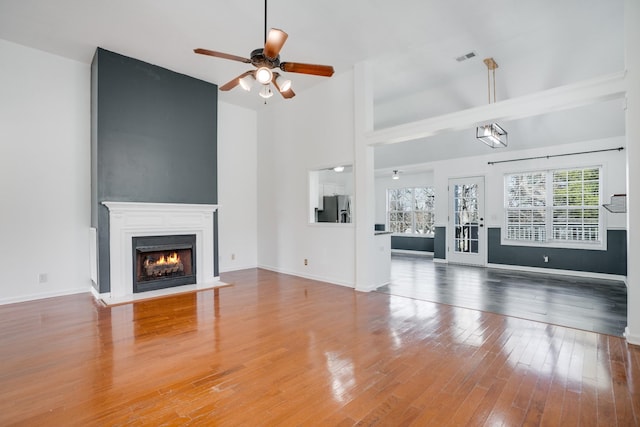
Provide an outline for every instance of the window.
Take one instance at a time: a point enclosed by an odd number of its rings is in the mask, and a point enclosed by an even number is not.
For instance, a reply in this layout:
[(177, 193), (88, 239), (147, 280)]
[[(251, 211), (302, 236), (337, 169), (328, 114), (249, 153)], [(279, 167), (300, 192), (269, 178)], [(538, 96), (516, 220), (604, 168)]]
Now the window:
[(394, 233), (417, 234), (433, 235), (434, 231), (434, 190), (430, 187), (420, 187), (418, 188), (409, 188), (389, 189), (387, 190), (389, 230)]
[(601, 167), (532, 172), (506, 175), (505, 180), (505, 219), (506, 227), (505, 240), (524, 241), (541, 243), (574, 242), (586, 242), (601, 243), (600, 190)]

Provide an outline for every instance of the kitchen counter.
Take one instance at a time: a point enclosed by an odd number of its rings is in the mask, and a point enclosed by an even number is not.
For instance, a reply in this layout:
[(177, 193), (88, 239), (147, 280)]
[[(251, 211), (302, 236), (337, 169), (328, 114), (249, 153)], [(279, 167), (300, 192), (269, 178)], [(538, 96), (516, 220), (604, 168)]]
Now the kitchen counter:
[(375, 246), (373, 255), (375, 264), (374, 271), (374, 283), (376, 288), (390, 283), (391, 255), (391, 232), (385, 231), (376, 231), (374, 234), (374, 242)]

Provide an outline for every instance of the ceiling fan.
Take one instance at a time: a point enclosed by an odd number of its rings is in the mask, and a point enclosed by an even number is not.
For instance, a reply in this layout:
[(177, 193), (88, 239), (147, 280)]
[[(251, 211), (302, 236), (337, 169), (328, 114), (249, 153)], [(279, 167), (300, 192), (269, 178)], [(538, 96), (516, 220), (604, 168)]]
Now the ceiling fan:
[(285, 78), (278, 72), (271, 71), (276, 68), (284, 72), (289, 72), (328, 77), (333, 76), (334, 70), (332, 66), (291, 62), (281, 62), (279, 54), (288, 37), (287, 33), (279, 29), (273, 28), (267, 33), (267, 0), (265, 0), (265, 23), (264, 28), (265, 40), (264, 47), (253, 50), (248, 58), (201, 48), (194, 49), (195, 53), (251, 64), (257, 69), (246, 71), (218, 88), (222, 91), (228, 91), (239, 85), (244, 89), (249, 91), (254, 80), (263, 85), (260, 95), (265, 98), (271, 97), (270, 83), (272, 83), (286, 100), (296, 95), (291, 88), (291, 81)]

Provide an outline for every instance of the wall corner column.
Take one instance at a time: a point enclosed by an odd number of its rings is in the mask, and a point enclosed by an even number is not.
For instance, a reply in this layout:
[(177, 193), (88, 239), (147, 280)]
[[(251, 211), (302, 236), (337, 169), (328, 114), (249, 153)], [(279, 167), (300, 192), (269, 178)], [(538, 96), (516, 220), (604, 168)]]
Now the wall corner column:
[[(627, 179), (627, 257), (629, 261), (640, 259), (640, 224), (637, 220), (640, 216), (640, 166), (640, 121), (636, 119), (640, 116), (640, 25), (640, 0), (625, 0), (624, 21), (624, 26), (626, 81), (626, 145), (627, 163), (626, 167)], [(627, 262), (627, 327), (625, 333), (627, 341), (631, 344), (640, 345), (640, 265), (636, 262)]]
[(373, 131), (373, 79), (369, 63), (357, 63), (354, 68), (354, 145), (355, 201), (355, 290), (367, 292), (375, 289), (374, 235), (375, 213), (374, 151), (373, 147), (367, 144), (366, 134)]

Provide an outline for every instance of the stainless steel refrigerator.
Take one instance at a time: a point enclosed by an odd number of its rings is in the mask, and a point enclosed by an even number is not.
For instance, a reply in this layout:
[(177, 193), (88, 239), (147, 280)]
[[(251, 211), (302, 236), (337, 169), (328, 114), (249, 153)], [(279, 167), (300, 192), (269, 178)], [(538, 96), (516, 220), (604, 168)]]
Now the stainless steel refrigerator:
[(338, 195), (334, 196), (323, 196), (323, 210), (318, 210), (318, 222), (349, 223), (351, 222), (351, 209), (350, 196), (342, 195)]

